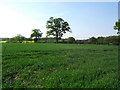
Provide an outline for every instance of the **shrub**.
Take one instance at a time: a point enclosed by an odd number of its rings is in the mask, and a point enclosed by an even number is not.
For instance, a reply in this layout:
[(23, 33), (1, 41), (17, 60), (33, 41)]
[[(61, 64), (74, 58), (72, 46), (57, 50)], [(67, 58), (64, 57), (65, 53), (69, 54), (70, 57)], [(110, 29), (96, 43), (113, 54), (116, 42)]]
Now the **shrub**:
[(74, 43), (75, 42), (75, 38), (73, 37), (69, 37), (68, 40), (69, 43)]

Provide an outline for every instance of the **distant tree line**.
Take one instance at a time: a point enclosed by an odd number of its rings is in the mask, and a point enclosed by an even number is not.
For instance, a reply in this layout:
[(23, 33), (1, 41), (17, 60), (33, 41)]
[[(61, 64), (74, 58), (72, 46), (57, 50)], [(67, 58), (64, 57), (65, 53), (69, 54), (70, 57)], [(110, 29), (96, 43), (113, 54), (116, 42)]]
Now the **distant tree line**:
[(76, 43), (83, 44), (95, 44), (99, 45), (103, 44), (114, 45), (120, 45), (120, 36), (109, 36), (107, 37), (96, 37), (98, 38), (92, 37), (91, 38), (84, 40), (76, 40)]
[[(65, 21), (61, 18), (56, 18), (50, 17), (50, 18), (47, 22), (46, 27), (49, 31), (46, 32), (47, 36), (45, 38), (41, 38), (43, 33), (39, 30), (41, 29), (33, 29), (32, 31), (32, 35), (31, 33), (30, 38), (27, 38), (23, 36), (20, 34), (19, 34), (16, 36), (12, 38), (3, 38), (1, 39), (0, 37), (0, 40), (5, 41), (16, 43), (16, 42), (21, 43), (23, 43), (23, 41), (34, 41), (36, 43), (66, 43), (81, 44), (99, 44), (97, 45), (101, 44), (116, 45), (120, 45), (120, 19), (116, 22), (115, 23), (114, 27), (112, 27), (116, 30), (118, 30), (117, 34), (119, 35), (117, 36), (101, 37), (92, 37), (88, 39), (84, 40), (75, 40), (75, 38), (74, 37), (70, 37), (65, 39), (62, 39), (63, 34), (65, 34), (67, 32), (72, 32), (70, 27), (69, 26), (68, 22)], [(47, 37), (49, 36), (54, 36), (52, 37)]]
[[(110, 36), (106, 37), (99, 37), (95, 38), (97, 37), (92, 37), (88, 39), (82, 40), (75, 40), (75, 38), (73, 37), (71, 37), (64, 39), (59, 40), (59, 43), (66, 43), (71, 44), (69, 43), (74, 44), (92, 44), (103, 45), (107, 44), (108, 45), (120, 45), (120, 36)], [(12, 38), (3, 38), (3, 41), (6, 41), (15, 43), (19, 42), (17, 43), (22, 43), (24, 41), (32, 41), (32, 39), (30, 38), (26, 38), (23, 36), (20, 35), (16, 36)], [(39, 38), (41, 39), (36, 42), (38, 43), (56, 43), (56, 38), (50, 37), (49, 38), (47, 37), (43, 38)]]

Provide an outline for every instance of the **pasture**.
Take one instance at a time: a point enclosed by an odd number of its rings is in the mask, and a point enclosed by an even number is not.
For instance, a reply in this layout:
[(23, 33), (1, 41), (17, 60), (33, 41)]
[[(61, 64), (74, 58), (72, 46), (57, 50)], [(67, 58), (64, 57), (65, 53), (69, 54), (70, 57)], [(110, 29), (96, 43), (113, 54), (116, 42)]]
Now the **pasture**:
[(118, 86), (118, 46), (98, 45), (92, 45), (84, 44), (80, 45), (76, 44), (65, 44), (45, 43), (3, 43), (2, 46), (2, 87), (5, 88), (117, 88)]

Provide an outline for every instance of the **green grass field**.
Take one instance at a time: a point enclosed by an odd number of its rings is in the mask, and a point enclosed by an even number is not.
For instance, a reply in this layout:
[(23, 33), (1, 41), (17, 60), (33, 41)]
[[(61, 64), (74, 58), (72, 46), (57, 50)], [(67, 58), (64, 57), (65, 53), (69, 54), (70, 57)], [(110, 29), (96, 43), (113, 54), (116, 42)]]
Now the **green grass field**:
[(5, 88), (117, 88), (118, 86), (118, 46), (98, 45), (90, 45), (66, 44), (62, 44), (42, 43), (3, 43), (2, 46), (2, 87)]

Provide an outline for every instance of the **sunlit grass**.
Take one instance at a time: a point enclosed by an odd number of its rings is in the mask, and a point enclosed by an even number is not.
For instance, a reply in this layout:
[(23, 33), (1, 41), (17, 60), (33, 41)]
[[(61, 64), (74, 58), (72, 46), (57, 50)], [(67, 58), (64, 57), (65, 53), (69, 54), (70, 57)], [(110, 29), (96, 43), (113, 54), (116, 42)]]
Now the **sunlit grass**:
[(3, 88), (13, 88), (11, 87), (18, 88), (117, 88), (118, 86), (118, 63), (118, 46), (98, 45), (90, 45), (70, 44), (61, 44), (43, 43), (45, 44), (37, 43), (7, 43), (3, 44), (3, 55), (2, 59), (3, 59), (2, 65), (3, 71), (2, 76), (3, 74)]

